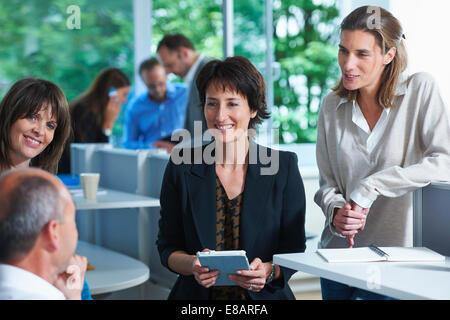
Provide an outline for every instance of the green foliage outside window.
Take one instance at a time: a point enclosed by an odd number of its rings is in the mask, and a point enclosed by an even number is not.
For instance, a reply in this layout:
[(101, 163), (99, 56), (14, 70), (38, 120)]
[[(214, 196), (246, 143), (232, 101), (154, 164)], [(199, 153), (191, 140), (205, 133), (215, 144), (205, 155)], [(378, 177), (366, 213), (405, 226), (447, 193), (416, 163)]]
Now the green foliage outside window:
[(173, 0), (169, 1), (165, 0), (152, 0), (152, 15), (153, 19), (152, 32), (152, 53), (155, 53), (158, 42), (162, 39), (165, 34), (172, 33), (182, 33), (193, 43), (197, 51), (214, 58), (222, 58), (223, 54), (223, 32), (222, 9), (222, 0)]
[[(0, 0), (1, 7), (0, 14), (0, 23), (2, 34), (0, 38), (0, 93), (2, 97), (12, 84), (19, 79), (26, 76), (31, 76), (44, 78), (54, 82), (62, 88), (69, 101), (75, 98), (88, 88), (91, 82), (104, 67), (119, 67), (132, 81), (133, 71), (133, 18), (132, 1), (125, 1), (51, 0), (33, 0), (29, 1), (13, 0)], [(72, 5), (79, 5), (81, 16), (80, 29), (69, 29), (66, 22), (70, 15), (66, 9)]]
[(279, 128), (281, 137), (281, 143), (288, 143), (315, 142), (316, 136), (318, 111), (322, 99), (336, 83), (339, 72), (337, 62), (337, 36), (338, 24), (337, 20), (339, 13), (334, 1), (292, 0), (277, 0), (273, 2), (275, 60), (281, 64), (280, 77), (274, 84), (274, 95), (273, 128)]

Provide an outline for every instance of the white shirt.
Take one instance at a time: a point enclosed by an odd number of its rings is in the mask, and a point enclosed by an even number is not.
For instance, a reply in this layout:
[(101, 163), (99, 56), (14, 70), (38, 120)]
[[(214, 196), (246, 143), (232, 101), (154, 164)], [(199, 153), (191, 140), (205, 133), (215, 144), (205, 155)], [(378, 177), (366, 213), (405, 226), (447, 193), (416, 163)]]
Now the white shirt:
[(47, 281), (32, 273), (23, 269), (13, 266), (5, 264), (0, 264), (0, 300), (65, 300), (65, 297), (63, 293)]
[[(371, 153), (376, 145), (380, 142), (387, 124), (388, 123), (390, 108), (384, 108), (375, 126), (372, 131), (371, 131), (369, 126), (365, 118), (359, 105), (356, 100), (353, 100), (352, 113), (352, 122), (358, 127), (357, 132), (362, 142), (365, 146), (368, 152)], [(364, 208), (370, 208), (373, 202), (373, 201), (365, 197), (356, 189), (351, 193), (350, 197), (353, 201), (359, 205)]]

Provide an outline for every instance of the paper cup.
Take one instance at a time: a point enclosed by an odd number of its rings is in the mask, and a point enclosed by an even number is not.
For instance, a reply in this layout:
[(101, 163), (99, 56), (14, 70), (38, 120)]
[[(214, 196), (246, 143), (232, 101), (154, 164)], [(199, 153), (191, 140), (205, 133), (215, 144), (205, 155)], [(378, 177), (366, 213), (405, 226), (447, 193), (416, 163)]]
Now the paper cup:
[(81, 173), (80, 175), (80, 179), (83, 190), (84, 198), (90, 200), (95, 200), (97, 196), (97, 192), (99, 183), (100, 175), (99, 173)]

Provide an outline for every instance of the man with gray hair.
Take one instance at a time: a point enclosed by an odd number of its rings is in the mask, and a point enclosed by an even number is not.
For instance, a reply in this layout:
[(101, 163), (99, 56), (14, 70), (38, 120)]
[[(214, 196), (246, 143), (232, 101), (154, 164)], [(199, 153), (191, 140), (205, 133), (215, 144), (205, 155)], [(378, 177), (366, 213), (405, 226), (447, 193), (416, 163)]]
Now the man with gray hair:
[(49, 173), (39, 169), (28, 168), (11, 170), (0, 176), (0, 300), (9, 299), (29, 300), (34, 299), (46, 300), (69, 299), (80, 299), (87, 265), (87, 258), (74, 255), (78, 238), (78, 233), (75, 221), (75, 207), (69, 192), (62, 182)]

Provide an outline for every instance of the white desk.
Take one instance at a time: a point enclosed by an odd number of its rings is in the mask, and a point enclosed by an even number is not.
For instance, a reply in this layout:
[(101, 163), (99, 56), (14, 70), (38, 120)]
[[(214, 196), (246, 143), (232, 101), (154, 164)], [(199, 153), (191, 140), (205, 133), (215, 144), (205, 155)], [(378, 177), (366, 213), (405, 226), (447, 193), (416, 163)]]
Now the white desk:
[(402, 263), (396, 262), (358, 263), (328, 263), (320, 256), (314, 252), (300, 253), (274, 255), (273, 260), (275, 264), (304, 272), (366, 290), (399, 299), (450, 299), (450, 257), (446, 258), (445, 262), (432, 262)]
[[(126, 289), (140, 284), (144, 282), (149, 278), (150, 272), (148, 267), (142, 262), (127, 256), (90, 243), (95, 242), (95, 216), (91, 213), (90, 224), (90, 229), (88, 232), (88, 242), (78, 241), (78, 246), (77, 253), (87, 257), (90, 264), (95, 267), (95, 270), (87, 272), (86, 279), (90, 287), (92, 295), (96, 295)], [(123, 192), (107, 189), (100, 187), (96, 200), (90, 200), (84, 199), (82, 192), (79, 192), (81, 187), (69, 187), (77, 210), (117, 209), (128, 208), (158, 207), (160, 204), (159, 199)]]
[[(69, 190), (71, 194), (77, 210), (86, 210), (109, 209), (137, 208), (154, 207), (159, 207), (160, 203), (159, 199), (151, 197), (113, 190), (100, 187), (97, 194), (97, 199), (93, 200), (88, 200), (83, 197), (81, 186), (69, 186)], [(96, 243), (96, 239), (95, 235), (96, 231), (95, 215), (91, 214), (90, 219), (90, 225), (87, 238), (89, 243)]]
[(88, 200), (83, 197), (82, 193), (78, 192), (74, 193), (74, 190), (81, 190), (78, 186), (77, 188), (69, 188), (77, 210), (111, 209), (129, 208), (152, 207), (158, 207), (160, 204), (159, 199), (140, 195), (112, 190), (110, 189), (100, 188), (96, 200)]
[(83, 241), (79, 241), (76, 253), (88, 257), (89, 264), (93, 266), (96, 270), (86, 271), (86, 280), (89, 285), (90, 289), (92, 295), (96, 295), (125, 289), (139, 285), (149, 279), (150, 273), (149, 268), (143, 263), (127, 256)]

